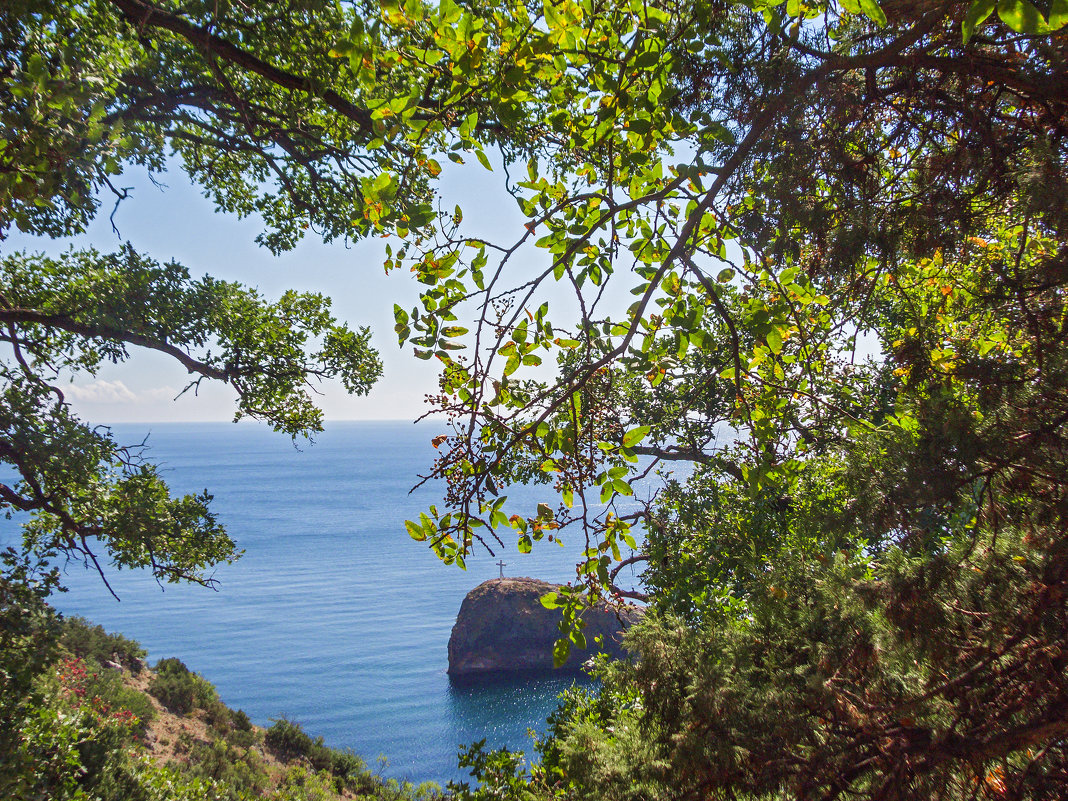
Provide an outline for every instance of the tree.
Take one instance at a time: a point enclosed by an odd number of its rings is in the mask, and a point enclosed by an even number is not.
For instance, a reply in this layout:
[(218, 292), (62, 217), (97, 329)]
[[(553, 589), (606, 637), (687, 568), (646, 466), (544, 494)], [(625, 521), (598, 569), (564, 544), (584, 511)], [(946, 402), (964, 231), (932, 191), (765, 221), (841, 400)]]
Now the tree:
[[(222, 212), (259, 216), (265, 224), (258, 241), (274, 253), (293, 247), (309, 229), (328, 240), (430, 231), (441, 215), (433, 207), (432, 181), (442, 172), (435, 155), (461, 162), (468, 151), (487, 164), (483, 148), (494, 143), (514, 159), (539, 147), (538, 116), (482, 93), (480, 75), (495, 76), (500, 63), (484, 32), (460, 25), (458, 9), (447, 5), (436, 17), (418, 4), (389, 8), (306, 0), (278, 3), (103, 1), (68, 3), (15, 0), (0, 10), (0, 73), (4, 77), (0, 115), (0, 242), (11, 229), (58, 239), (82, 232), (108, 197), (123, 203), (129, 193), (114, 182), (122, 170), (136, 164), (153, 174), (181, 167)], [(322, 421), (305, 388), (306, 381), (335, 376), (352, 392), (366, 392), (381, 370), (366, 333), (335, 323), (324, 296), (290, 293), (270, 304), (246, 288), (209, 278), (194, 282), (182, 265), (161, 263), (128, 245), (116, 254), (72, 251), (61, 258), (5, 253), (0, 298), (0, 339), (10, 347), (4, 363), (0, 460), (15, 468), (16, 482), (0, 485), (0, 508), (32, 513), (24, 551), (44, 556), (60, 553), (98, 563), (95, 541), (118, 566), (149, 566), (159, 579), (209, 582), (209, 566), (237, 556), (235, 546), (209, 511), (207, 495), (173, 500), (151, 465), (139, 460), (139, 452), (72, 417), (59, 384), (74, 371), (93, 372), (104, 360), (123, 361), (131, 344), (170, 354), (195, 377), (227, 382), (239, 393), (237, 415), (258, 418), (291, 435), (317, 431)]]
[[(396, 309), (398, 339), (443, 364), (438, 404), (452, 424), (432, 473), (448, 481), (447, 501), (407, 527), (446, 561), (462, 566), (472, 547), (576, 537), (585, 545), (574, 588), (554, 598), (576, 643), (581, 605), (621, 595), (613, 580), (623, 562), (644, 561), (650, 621), (633, 636), (638, 662), (607, 667), (601, 696), (568, 701), (528, 789), (584, 797), (1062, 797), (1066, 781), (1065, 426), (1066, 37), (1064, 4), (853, 2), (698, 2), (388, 3), (381, 7), (100, 1), (76, 5), (10, 4), (4, 15), (4, 223), (56, 236), (78, 230), (122, 163), (160, 169), (168, 147), (224, 210), (263, 215), (267, 247), (289, 247), (308, 225), (326, 236), (395, 234), (386, 269), (408, 266), (427, 287), (415, 309)], [(229, 291), (129, 252), (10, 262), (18, 276), (78, 275), (79, 281), (173, 282), (195, 307), (177, 347), (202, 374), (237, 381), (245, 411), (292, 430), (309, 419), (296, 388), (307, 370), (368, 376), (330, 347), (305, 363), (304, 335), (353, 341), (310, 299), (284, 369), (235, 360), (248, 320), (277, 331), (265, 306), (230, 326), (211, 315)], [(114, 507), (86, 502), (81, 484), (46, 489), (96, 535), (110, 509), (155, 511), (137, 530), (114, 529), (117, 558), (189, 575), (230, 552), (201, 501), (162, 500), (155, 477), (111, 483)], [(42, 362), (20, 364), (14, 348), (35, 347), (65, 366), (90, 366), (142, 338), (173, 344), (121, 301), (86, 319), (80, 299), (45, 282), (12, 343), (11, 398), (57, 398)], [(428, 194), (441, 157), (490, 165), (486, 148), (501, 147), (509, 186), (528, 222), (511, 243), (466, 236), (461, 209), (436, 214)], [(691, 462), (695, 471), (632, 515), (619, 509), (635, 477), (667, 461)], [(62, 516), (47, 508), (30, 531), (31, 551), (88, 547)], [(199, 527), (196, 551), (154, 556), (164, 518)], [(503, 489), (513, 480), (541, 480), (557, 491), (534, 511), (509, 508)], [(33, 432), (63, 430), (62, 399), (10, 415)], [(210, 326), (225, 355), (211, 359), (196, 336)], [(122, 463), (117, 451), (92, 442), (81, 451)], [(563, 286), (574, 310), (559, 315)]]
[[(428, 182), (440, 168), (427, 161), (419, 144), (395, 143), (377, 111), (384, 98), (410, 89), (405, 75), (381, 70), (362, 80), (343, 67), (330, 46), (363, 24), (355, 11), (324, 2), (160, 4), (125, 0), (66, 3), (17, 0), (0, 10), (0, 239), (12, 228), (54, 238), (77, 234), (101, 209), (102, 193), (124, 202), (127, 192), (114, 183), (122, 169), (137, 164), (154, 173), (180, 165), (222, 211), (263, 217), (261, 243), (275, 251), (292, 247), (309, 228), (328, 239), (364, 235), (385, 221), (410, 227), (429, 220)], [(249, 289), (207, 277), (195, 281), (181, 265), (157, 261), (128, 245), (115, 254), (74, 249), (58, 259), (7, 251), (0, 267), (0, 339), (7, 345), (0, 376), (0, 460), (14, 469), (15, 481), (0, 483), (0, 510), (30, 512), (24, 554), (83, 558), (101, 568), (99, 556), (119, 566), (147, 566), (159, 579), (210, 582), (210, 567), (239, 553), (208, 508), (209, 495), (173, 498), (152, 466), (106, 432), (73, 417), (60, 386), (68, 376), (128, 358), (130, 345), (166, 352), (190, 371), (195, 386), (204, 379), (228, 382), (239, 394), (237, 417), (256, 417), (293, 436), (319, 430), (321, 418), (305, 386), (320, 377), (338, 377), (350, 392), (366, 392), (381, 370), (365, 329), (352, 330), (334, 321), (326, 297), (291, 292), (271, 304)]]
[[(538, 540), (577, 537), (586, 547), (573, 590), (557, 597), (577, 643), (576, 607), (619, 594), (613, 580), (622, 561), (645, 560), (650, 620), (633, 638), (638, 662), (608, 669), (605, 694), (560, 719), (543, 767), (579, 797), (1061, 797), (1066, 784), (1065, 605), (1066, 390), (1065, 371), (1067, 41), (1064, 4), (850, 3), (551, 3), (500, 10), (442, 3), (437, 18), (488, 34), (502, 67), (479, 86), (509, 118), (516, 107), (541, 116), (536, 153), (510, 188), (529, 222), (511, 243), (465, 237), (459, 211), (434, 240), (412, 235), (399, 255), (429, 285), (418, 308), (396, 310), (399, 338), (443, 362), (439, 407), (453, 423), (432, 473), (449, 481), (446, 504), (407, 524), (410, 534), (456, 565), (479, 543), (498, 548), (507, 530), (523, 552)], [(631, 516), (616, 508), (635, 478), (667, 460), (691, 461), (694, 473)], [(509, 508), (504, 488), (514, 480), (543, 480), (560, 493), (533, 513)], [(535, 269), (519, 261), (528, 244), (545, 252)], [(566, 285), (577, 312), (551, 313)], [(638, 521), (645, 525), (643, 550), (631, 531)], [(618, 305), (621, 279), (633, 297)]]

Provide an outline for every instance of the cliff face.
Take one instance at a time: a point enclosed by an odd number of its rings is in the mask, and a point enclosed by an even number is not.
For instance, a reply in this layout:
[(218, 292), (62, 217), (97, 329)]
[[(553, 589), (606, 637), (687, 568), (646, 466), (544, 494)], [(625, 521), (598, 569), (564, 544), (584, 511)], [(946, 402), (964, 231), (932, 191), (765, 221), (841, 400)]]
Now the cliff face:
[[(448, 644), (449, 675), (455, 678), (469, 678), (485, 675), (552, 669), (552, 647), (559, 634), (560, 611), (546, 609), (540, 602), (540, 596), (560, 586), (532, 578), (504, 578), (486, 581), (469, 592), (462, 604)], [(602, 636), (601, 650), (617, 657), (624, 655), (619, 643), (623, 631), (640, 617), (641, 610), (632, 607), (623, 617), (622, 625), (614, 610), (592, 609), (583, 615), (588, 650), (580, 651), (573, 647), (569, 661), (560, 669), (576, 672), (598, 647), (593, 639)]]

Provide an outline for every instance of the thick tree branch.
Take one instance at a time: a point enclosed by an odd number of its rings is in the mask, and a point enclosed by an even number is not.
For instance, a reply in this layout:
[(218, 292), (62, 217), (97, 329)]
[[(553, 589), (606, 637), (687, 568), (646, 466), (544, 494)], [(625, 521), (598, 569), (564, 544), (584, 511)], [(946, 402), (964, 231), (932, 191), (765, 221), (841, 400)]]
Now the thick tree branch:
[(260, 76), (282, 88), (308, 93), (317, 97), (340, 114), (359, 125), (363, 133), (370, 135), (373, 131), (371, 114), (365, 109), (355, 105), (333, 90), (317, 86), (313, 80), (278, 68), (203, 28), (194, 25), (181, 17), (141, 0), (112, 0), (112, 4), (136, 27), (142, 30), (147, 27), (160, 28), (179, 35), (190, 43), (217, 57)]
[(199, 374), (212, 379), (228, 382), (234, 377), (229, 370), (222, 370), (192, 357), (183, 350), (160, 339), (139, 333), (104, 325), (95, 325), (83, 323), (63, 315), (51, 315), (29, 309), (13, 308), (15, 309), (0, 309), (0, 322), (7, 324), (35, 324), (64, 331), (92, 339), (101, 339), (124, 342), (159, 351), (173, 357), (190, 372)]

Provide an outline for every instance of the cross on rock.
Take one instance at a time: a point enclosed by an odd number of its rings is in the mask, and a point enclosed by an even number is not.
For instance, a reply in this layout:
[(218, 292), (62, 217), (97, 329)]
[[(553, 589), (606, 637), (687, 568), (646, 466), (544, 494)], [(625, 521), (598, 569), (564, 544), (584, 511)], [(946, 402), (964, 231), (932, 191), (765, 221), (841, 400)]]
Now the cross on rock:
[(499, 566), (500, 570), (500, 578), (504, 578), (503, 571), (504, 566), (507, 564), (502, 561), (504, 560), (499, 560), (496, 564)]

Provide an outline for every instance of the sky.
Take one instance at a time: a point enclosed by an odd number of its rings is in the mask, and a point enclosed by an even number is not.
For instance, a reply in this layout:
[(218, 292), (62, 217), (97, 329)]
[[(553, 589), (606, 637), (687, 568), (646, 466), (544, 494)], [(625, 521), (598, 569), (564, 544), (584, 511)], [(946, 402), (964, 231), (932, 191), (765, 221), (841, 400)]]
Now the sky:
[[(142, 168), (132, 168), (114, 183), (130, 189), (130, 198), (121, 203), (114, 215), (115, 231), (109, 219), (110, 202), (101, 203), (101, 212), (84, 235), (72, 239), (52, 240), (13, 233), (0, 244), (0, 256), (18, 250), (42, 251), (56, 256), (71, 247), (91, 246), (105, 252), (116, 250), (127, 240), (139, 251), (160, 261), (177, 260), (195, 277), (206, 275), (250, 285), (272, 300), (288, 289), (319, 292), (332, 298), (334, 316), (352, 326), (369, 326), (385, 372), (367, 396), (350, 396), (337, 382), (323, 382), (315, 399), (328, 420), (414, 420), (432, 409), (424, 398), (437, 390), (438, 362), (415, 359), (410, 345), (400, 349), (394, 330), (394, 302), (409, 310), (417, 304), (420, 285), (409, 272), (384, 273), (385, 239), (325, 243), (312, 232), (293, 250), (276, 257), (254, 242), (262, 227), (260, 220), (218, 213), (178, 166), (153, 182)], [(236, 395), (223, 383), (203, 381), (196, 392), (182, 393), (191, 377), (172, 357), (131, 346), (131, 358), (120, 365), (104, 365), (96, 376), (80, 375), (62, 389), (77, 415), (89, 423), (223, 421), (233, 419)], [(464, 210), (464, 234), (508, 244), (523, 236), (526, 219), (505, 189), (505, 175), (500, 159), (491, 157), (495, 170), (487, 171), (473, 159), (463, 166), (447, 162), (438, 182), (440, 208), (451, 211), (457, 204)], [(506, 285), (522, 284), (537, 269), (543, 269), (546, 252), (529, 247), (516, 254)], [(574, 297), (565, 284), (552, 286), (537, 300), (549, 299), (557, 325), (578, 317)], [(631, 302), (628, 280), (619, 275), (605, 295), (608, 308), (625, 309)], [(860, 358), (880, 354), (877, 341), (860, 341)], [(548, 363), (534, 372), (546, 374)]]
[[(0, 254), (23, 250), (60, 254), (71, 246), (92, 246), (102, 251), (114, 251), (128, 240), (141, 252), (163, 262), (172, 259), (184, 264), (195, 278), (205, 274), (250, 285), (272, 300), (288, 289), (321, 292), (332, 298), (334, 316), (354, 326), (369, 325), (372, 330), (372, 342), (384, 364), (384, 376), (366, 397), (349, 396), (337, 382), (324, 382), (316, 399), (328, 420), (412, 420), (430, 409), (423, 398), (437, 389), (437, 360), (421, 361), (399, 348), (394, 330), (393, 303), (410, 309), (416, 302), (420, 286), (410, 274), (384, 274), (385, 239), (326, 244), (311, 232), (296, 249), (276, 257), (253, 241), (262, 228), (258, 219), (216, 213), (211, 204), (177, 167), (152, 182), (142, 169), (129, 169), (115, 184), (133, 189), (114, 215), (115, 233), (108, 218), (111, 204), (106, 198), (87, 233), (74, 239), (52, 240), (13, 234), (0, 245)], [(105, 365), (96, 376), (76, 376), (72, 385), (62, 387), (77, 415), (94, 423), (232, 420), (235, 394), (221, 382), (203, 382), (196, 397), (191, 391), (177, 398), (191, 377), (173, 359), (153, 351), (131, 347), (131, 359), (119, 365)], [(504, 190), (504, 175), (500, 165), (491, 173), (472, 160), (462, 167), (449, 164), (439, 180), (442, 208), (451, 210), (457, 203), (464, 209), (465, 229), (487, 236), (513, 238), (522, 233), (523, 217), (513, 199)]]

